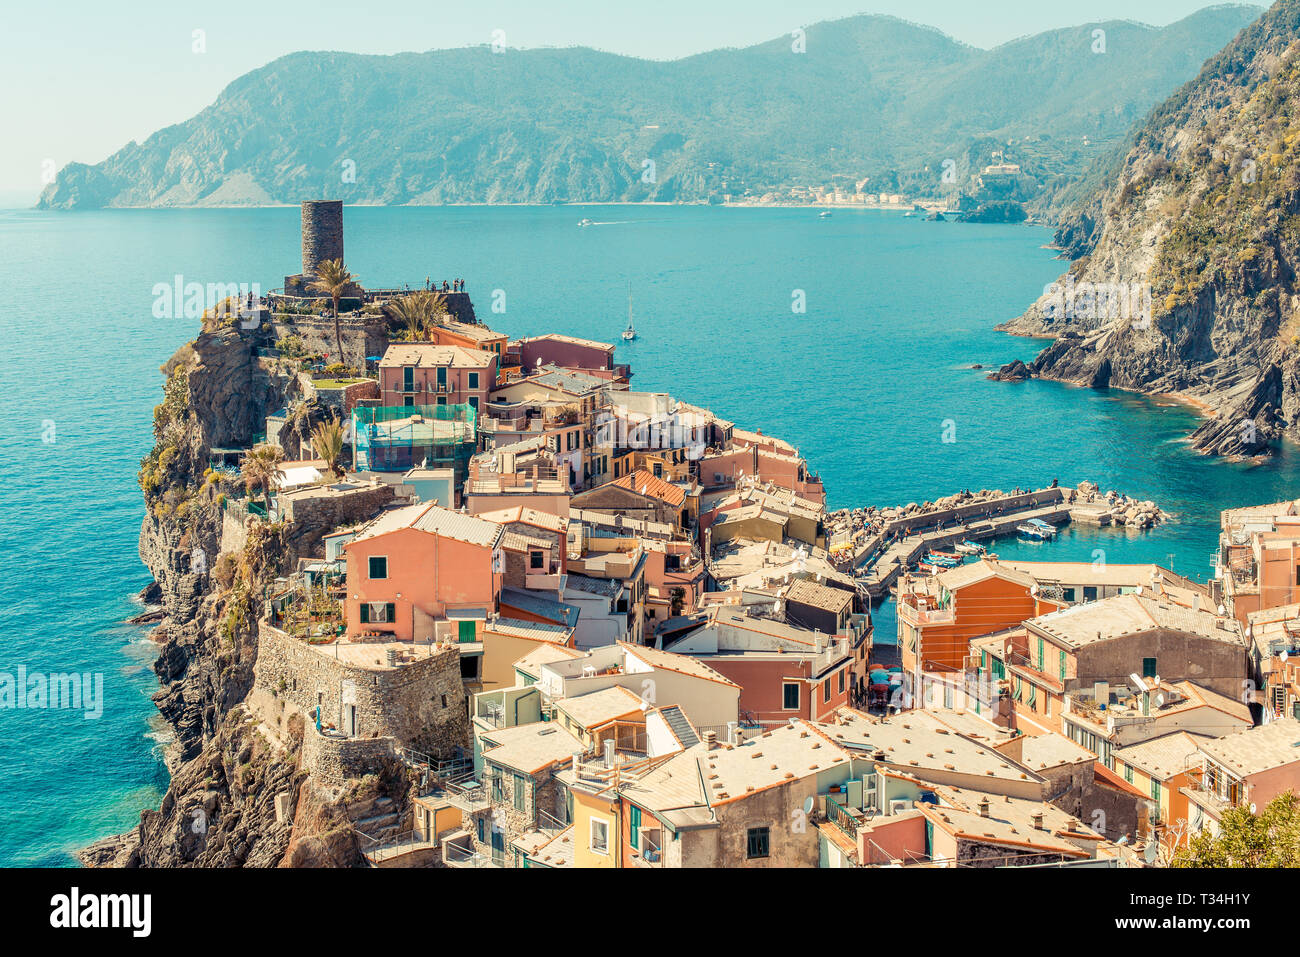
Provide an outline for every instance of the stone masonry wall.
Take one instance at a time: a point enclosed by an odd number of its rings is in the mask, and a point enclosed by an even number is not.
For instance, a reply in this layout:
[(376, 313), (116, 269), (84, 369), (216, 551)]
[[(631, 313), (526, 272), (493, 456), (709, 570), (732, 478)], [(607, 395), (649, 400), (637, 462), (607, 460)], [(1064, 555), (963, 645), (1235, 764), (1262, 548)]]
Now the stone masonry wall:
[[(390, 737), (400, 746), (410, 746), (440, 759), (468, 751), (470, 745), (466, 698), (460, 672), (459, 650), (454, 647), (435, 648), (432, 656), (392, 668), (384, 666), (359, 667), (338, 660), (262, 621), (260, 625), (254, 691), (249, 701), (267, 720), (280, 721), (277, 704), (283, 700), (284, 708), (299, 711), (314, 728), (315, 710), (319, 703), (324, 727), (344, 728), (345, 707), (356, 707), (355, 737), (367, 739)], [(383, 649), (376, 647), (376, 659), (383, 660)]]

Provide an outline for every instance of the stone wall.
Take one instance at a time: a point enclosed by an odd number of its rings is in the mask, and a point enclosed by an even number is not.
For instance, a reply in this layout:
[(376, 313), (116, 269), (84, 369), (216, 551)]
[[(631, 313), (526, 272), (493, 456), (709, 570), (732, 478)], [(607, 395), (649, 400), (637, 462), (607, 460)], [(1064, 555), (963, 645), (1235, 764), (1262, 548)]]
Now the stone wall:
[[(250, 703), (270, 722), (283, 720), (276, 703), (283, 701), (285, 710), (297, 710), (314, 728), (315, 710), (320, 705), (324, 727), (344, 728), (345, 708), (355, 708), (355, 738), (392, 737), (398, 746), (409, 746), (441, 759), (470, 751), (467, 703), (461, 676), (459, 650), (454, 646), (434, 646), (432, 655), (395, 667), (354, 665), (331, 657), (327, 646), (314, 647), (263, 622), (259, 624), (258, 656), (254, 671), (255, 681)], [(384, 661), (384, 650), (376, 645), (376, 658)]]
[(304, 734), (302, 748), (302, 768), (310, 773), (317, 783), (331, 787), (342, 787), (348, 779), (361, 777), (371, 773), (382, 773), (388, 766), (394, 756), (394, 741), (391, 737), (369, 738), (349, 738), (316, 732), (314, 725), (309, 725)]
[(368, 520), (394, 501), (395, 491), (394, 486), (382, 482), (345, 492), (314, 492), (307, 490), (295, 493), (284, 493), (278, 497), (277, 503), (282, 510), (282, 517), (293, 525), (287, 540), (295, 557), (324, 557), (323, 537), (340, 527)]
[[(388, 346), (388, 320), (381, 315), (340, 315), (340, 331), (343, 343), (343, 363), (358, 368), (364, 367), (365, 356), (382, 355)], [(334, 321), (330, 316), (282, 315), (272, 317), (269, 327), (269, 333), (275, 341), (294, 334), (302, 340), (307, 353), (328, 355), (330, 362), (339, 361), (334, 329)], [(322, 307), (328, 312), (330, 307), (327, 301)]]

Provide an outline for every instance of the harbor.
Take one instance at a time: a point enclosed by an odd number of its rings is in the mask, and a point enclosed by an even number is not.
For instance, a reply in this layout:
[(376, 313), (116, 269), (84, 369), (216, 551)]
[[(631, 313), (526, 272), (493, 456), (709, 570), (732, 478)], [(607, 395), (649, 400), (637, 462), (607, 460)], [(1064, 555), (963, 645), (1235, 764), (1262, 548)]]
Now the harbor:
[(1094, 483), (1084, 481), (1076, 488), (1064, 488), (1055, 484), (1033, 491), (961, 493), (930, 503), (912, 504), (896, 509), (868, 509), (844, 510), (828, 514), (827, 522), (832, 560), (838, 569), (852, 573), (863, 592), (874, 602), (886, 597), (904, 569), (915, 566), (934, 552), (957, 550), (956, 560), (985, 553), (977, 543), (1013, 535), (1043, 540), (1052, 537), (1055, 527), (1072, 522), (1104, 527), (1148, 528), (1170, 517), (1152, 501), (1139, 502), (1115, 491), (1102, 493)]

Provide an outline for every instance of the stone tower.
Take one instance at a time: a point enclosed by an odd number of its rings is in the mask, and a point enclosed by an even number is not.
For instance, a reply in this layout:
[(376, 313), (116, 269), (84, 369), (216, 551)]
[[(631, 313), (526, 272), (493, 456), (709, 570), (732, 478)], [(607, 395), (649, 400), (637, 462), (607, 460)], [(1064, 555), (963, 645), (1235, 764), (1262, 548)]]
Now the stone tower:
[(309, 283), (314, 278), (319, 265), (323, 260), (344, 259), (343, 202), (338, 200), (305, 201), (301, 205), (301, 230), (302, 274)]

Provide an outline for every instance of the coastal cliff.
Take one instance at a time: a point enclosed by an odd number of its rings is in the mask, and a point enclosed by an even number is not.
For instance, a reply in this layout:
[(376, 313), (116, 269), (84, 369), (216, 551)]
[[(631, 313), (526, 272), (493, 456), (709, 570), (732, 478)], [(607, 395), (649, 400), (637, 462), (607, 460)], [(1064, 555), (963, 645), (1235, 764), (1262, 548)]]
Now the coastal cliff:
[(1200, 74), (1152, 113), (1100, 190), (1065, 213), (1054, 241), (1074, 263), (1023, 315), (998, 327), (1011, 333), (1055, 339), (1023, 370), (1006, 366), (995, 378), (1024, 378), (1024, 374), (1094, 387), (1109, 387), (1186, 398), (1211, 414), (1193, 436), (1195, 447), (1210, 454), (1255, 455), (1267, 452), (1283, 435), (1300, 438), (1300, 293), (1296, 281), (1300, 243), (1300, 1), (1281, 0), (1203, 67)]
[[(152, 633), (160, 648), (154, 668), (161, 686), (153, 700), (175, 732), (166, 757), (172, 779), (158, 809), (143, 811), (138, 828), (98, 842), (80, 853), (88, 866), (354, 866), (361, 862), (353, 825), (359, 818), (374, 818), (376, 806), (400, 807), (406, 795), (405, 771), (399, 764), (338, 789), (319, 786), (302, 766), (302, 718), (269, 729), (247, 706), (258, 652), (258, 624), (265, 585), (319, 545), (321, 529), (308, 523), (241, 521), (227, 514), (226, 480), (207, 466), (211, 448), (250, 446), (270, 412), (299, 397), (297, 377), (280, 374), (274, 361), (259, 359), (258, 349), (270, 343), (272, 328), (249, 332), (226, 326), (204, 331), (163, 365), (164, 397), (154, 414), (155, 446), (141, 463), (140, 480), (147, 508), (140, 532), (139, 553), (157, 584), (149, 590), (161, 606), (161, 621)], [(373, 330), (358, 327), (353, 334), (362, 338)]]

